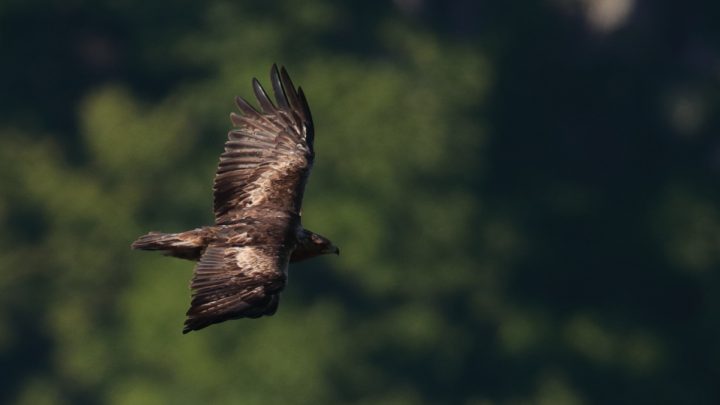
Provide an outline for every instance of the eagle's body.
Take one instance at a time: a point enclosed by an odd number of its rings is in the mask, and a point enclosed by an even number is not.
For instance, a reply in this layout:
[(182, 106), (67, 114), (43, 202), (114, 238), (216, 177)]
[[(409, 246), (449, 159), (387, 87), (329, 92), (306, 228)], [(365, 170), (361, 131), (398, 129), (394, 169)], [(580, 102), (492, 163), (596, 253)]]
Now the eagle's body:
[(300, 213), (303, 193), (314, 158), (312, 120), (307, 102), (301, 88), (296, 90), (284, 68), (280, 72), (274, 65), (270, 75), (276, 103), (272, 102), (257, 80), (253, 79), (253, 88), (261, 108), (257, 110), (241, 98), (235, 99), (243, 115), (230, 114), (236, 128), (229, 133), (214, 182), (215, 225), (175, 234), (149, 233), (133, 243), (134, 249), (159, 250), (171, 256), (198, 261), (191, 284), (193, 295), (185, 324), (184, 333), (231, 319), (272, 315), (277, 309), (279, 294), (286, 284), (288, 263), (328, 253), (338, 253), (338, 249), (327, 239), (304, 229), (301, 224)]

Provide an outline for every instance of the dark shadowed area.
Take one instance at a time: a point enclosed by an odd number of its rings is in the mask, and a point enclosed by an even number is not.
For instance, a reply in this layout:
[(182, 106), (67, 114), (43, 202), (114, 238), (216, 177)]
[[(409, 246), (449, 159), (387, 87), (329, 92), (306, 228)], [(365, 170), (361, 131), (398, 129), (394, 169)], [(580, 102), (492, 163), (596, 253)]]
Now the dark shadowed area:
[[(408, 0), (338, 2), (327, 0), (259, 2), (203, 1), (3, 1), (0, 14), (0, 404), (149, 404), (153, 403), (286, 404), (362, 403), (369, 404), (720, 404), (720, 96), (720, 3), (708, 1), (554, 0), (531, 2)], [(306, 93), (316, 122), (316, 164), (305, 195), (303, 223), (339, 245), (343, 255), (323, 257), (294, 266), (275, 317), (227, 322), (184, 336), (181, 332), (193, 263), (129, 249), (130, 242), (147, 231), (179, 232), (212, 222), (212, 180), (238, 95), (251, 99), (251, 77), (266, 83), (273, 62), (283, 64)]]

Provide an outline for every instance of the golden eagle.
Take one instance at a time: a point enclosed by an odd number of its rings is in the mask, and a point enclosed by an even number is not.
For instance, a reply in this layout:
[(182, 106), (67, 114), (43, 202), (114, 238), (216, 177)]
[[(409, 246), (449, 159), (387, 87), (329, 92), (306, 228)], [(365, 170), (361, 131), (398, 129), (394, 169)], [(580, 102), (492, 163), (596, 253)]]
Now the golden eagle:
[(204, 328), (210, 325), (232, 319), (259, 317), (276, 313), (280, 293), (286, 285), (288, 263), (339, 251), (328, 239), (303, 228), (301, 222), (301, 206), (304, 190), (314, 159), (314, 128), (309, 106), (301, 88), (295, 88), (285, 69), (273, 65), (270, 76), (275, 99), (274, 104), (257, 79), (253, 79), (252, 84), (260, 109), (256, 109), (240, 97), (235, 98), (242, 115), (231, 113), (231, 120), (235, 128), (229, 132), (214, 180), (214, 203), (215, 225), (173, 234), (152, 232), (141, 237), (132, 244), (133, 249), (164, 251), (166, 255), (198, 261), (191, 281), (192, 299), (182, 333)]

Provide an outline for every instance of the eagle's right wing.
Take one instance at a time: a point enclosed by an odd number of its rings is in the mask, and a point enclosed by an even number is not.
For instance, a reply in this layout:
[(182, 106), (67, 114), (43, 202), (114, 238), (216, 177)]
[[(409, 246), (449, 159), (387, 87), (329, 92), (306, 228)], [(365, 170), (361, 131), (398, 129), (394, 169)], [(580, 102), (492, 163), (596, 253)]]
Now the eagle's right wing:
[(306, 98), (300, 88), (296, 90), (285, 69), (279, 70), (274, 64), (270, 75), (276, 102), (276, 106), (257, 80), (253, 79), (254, 92), (261, 109), (256, 109), (239, 96), (236, 101), (242, 115), (231, 114), (232, 121), (236, 128), (229, 133), (224, 152), (221, 156), (214, 183), (214, 207), (216, 223), (220, 225), (233, 223), (241, 219), (254, 209), (261, 211), (278, 211), (299, 214), (305, 185), (313, 160), (313, 122)]
[(247, 317), (252, 318), (274, 314), (277, 308), (280, 293), (286, 284), (286, 276), (278, 259), (278, 253), (271, 248), (260, 246), (229, 247), (209, 245), (195, 269), (191, 284), (193, 292), (191, 306), (188, 311), (183, 333), (201, 329), (213, 324), (228, 320)]

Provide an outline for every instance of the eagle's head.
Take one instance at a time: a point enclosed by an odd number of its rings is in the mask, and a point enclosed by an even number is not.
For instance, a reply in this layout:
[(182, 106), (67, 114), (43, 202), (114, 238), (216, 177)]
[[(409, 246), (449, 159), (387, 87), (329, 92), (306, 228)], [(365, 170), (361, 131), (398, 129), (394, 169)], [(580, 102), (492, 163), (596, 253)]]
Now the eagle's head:
[(339, 255), (339, 248), (333, 244), (330, 240), (316, 233), (304, 229), (298, 234), (297, 241), (297, 245), (291, 256), (291, 262), (294, 262), (326, 254), (335, 254)]

